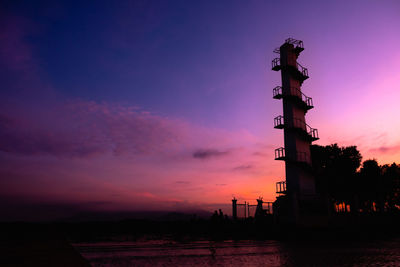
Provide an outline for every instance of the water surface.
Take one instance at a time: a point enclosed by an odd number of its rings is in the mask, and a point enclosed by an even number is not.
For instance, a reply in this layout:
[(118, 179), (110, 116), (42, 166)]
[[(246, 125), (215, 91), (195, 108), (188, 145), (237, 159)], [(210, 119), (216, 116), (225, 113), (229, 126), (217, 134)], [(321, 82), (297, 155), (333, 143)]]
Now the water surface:
[(183, 243), (165, 240), (159, 240), (132, 242), (78, 243), (73, 246), (94, 266), (238, 266), (242, 267), (247, 266), (400, 266), (400, 239), (382, 241), (358, 242), (324, 243), (261, 241), (226, 241), (222, 242), (200, 241)]

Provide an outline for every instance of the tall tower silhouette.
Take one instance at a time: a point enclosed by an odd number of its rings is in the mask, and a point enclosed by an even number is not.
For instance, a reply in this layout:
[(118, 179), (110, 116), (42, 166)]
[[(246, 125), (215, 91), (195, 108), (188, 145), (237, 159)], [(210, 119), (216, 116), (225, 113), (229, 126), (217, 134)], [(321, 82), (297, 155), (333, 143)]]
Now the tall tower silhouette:
[(278, 86), (273, 89), (273, 99), (282, 99), (283, 103), (283, 114), (274, 118), (274, 128), (280, 129), (284, 129), (284, 147), (277, 148), (275, 151), (275, 160), (281, 160), (285, 161), (286, 181), (277, 182), (277, 193), (280, 194), (281, 198), (285, 198), (285, 207), (289, 221), (298, 221), (298, 218), (304, 210), (304, 203), (311, 199), (315, 199), (315, 179), (311, 171), (311, 163), (310, 146), (312, 142), (319, 139), (317, 129), (312, 128), (306, 123), (305, 118), (307, 111), (313, 108), (313, 103), (311, 98), (302, 93), (301, 87), (304, 81), (309, 78), (307, 69), (302, 66), (297, 62), (297, 58), (304, 49), (302, 41), (289, 38), (278, 48), (273, 51), (281, 56), (272, 60), (272, 70), (281, 72), (282, 85)]

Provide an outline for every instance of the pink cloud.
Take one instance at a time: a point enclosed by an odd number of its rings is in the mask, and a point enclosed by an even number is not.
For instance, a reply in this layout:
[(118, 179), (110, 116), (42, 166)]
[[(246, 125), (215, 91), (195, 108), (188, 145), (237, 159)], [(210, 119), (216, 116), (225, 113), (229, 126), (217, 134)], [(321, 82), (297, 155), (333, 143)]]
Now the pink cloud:
[(204, 159), (206, 159), (214, 157), (219, 157), (224, 156), (229, 154), (229, 151), (219, 151), (215, 149), (198, 149), (200, 150), (196, 150), (193, 154), (193, 158)]
[[(24, 112), (0, 114), (0, 150), (7, 153), (25, 155), (50, 155), (58, 157), (90, 157), (108, 154), (116, 156), (127, 155), (171, 155), (186, 154), (194, 158), (213, 158), (234, 153), (226, 146), (235, 145), (240, 146), (244, 143), (256, 138), (248, 134), (226, 132), (222, 130), (216, 130), (198, 127), (183, 121), (163, 117), (149, 113), (134, 107), (125, 107), (114, 104), (88, 102), (76, 100), (57, 107), (47, 107), (42, 110), (36, 110), (32, 112)], [(231, 142), (240, 135), (242, 139), (236, 139), (236, 144)]]
[(374, 153), (376, 153), (380, 155), (385, 154), (398, 154), (400, 151), (400, 145), (395, 145), (389, 146), (383, 145), (381, 146), (369, 149), (369, 152)]
[(228, 130), (201, 126), (194, 123), (149, 112), (134, 106), (123, 106), (116, 103), (101, 103), (76, 99), (64, 100), (48, 83), (40, 67), (39, 60), (32, 54), (33, 49), (23, 40), (37, 30), (26, 20), (16, 17), (7, 17), (5, 25), (0, 31), (0, 62), (9, 73), (10, 82), (3, 87), (7, 90), (0, 106), (0, 195), (9, 201), (24, 199), (25, 203), (53, 203), (87, 209), (120, 210), (161, 209), (167, 210), (217, 207), (215, 203), (229, 203), (232, 194), (237, 193), (243, 196), (257, 198), (251, 194), (256, 189), (272, 196), (273, 188), (268, 186), (283, 169), (283, 165), (273, 161), (273, 146), (259, 142), (260, 138), (244, 130)]
[[(94, 205), (93, 209), (154, 209), (159, 208), (165, 210), (193, 206), (206, 206), (212, 203), (229, 202), (233, 193), (241, 192), (250, 197), (255, 188), (264, 188), (267, 184), (272, 183), (280, 165), (273, 161), (271, 146), (261, 143), (258, 138), (244, 131), (232, 132), (221, 129), (212, 129), (191, 124), (185, 121), (164, 117), (146, 112), (136, 107), (128, 107), (115, 104), (76, 100), (66, 102), (62, 105), (48, 107), (32, 112), (9, 112), (0, 116), (0, 174), (3, 178), (0, 194), (12, 197), (25, 197), (33, 201), (57, 202), (87, 205), (86, 203), (104, 203)], [(255, 152), (268, 156), (273, 164), (266, 163), (265, 157), (255, 156)], [(271, 194), (273, 190), (267, 189), (265, 195)]]
[(40, 117), (40, 111), (35, 114), (3, 114), (0, 118), (0, 150), (10, 153), (29, 155), (36, 155), (45, 154), (60, 157), (85, 157), (108, 153), (116, 155), (125, 154), (146, 154), (159, 152), (167, 146), (174, 146), (182, 136), (179, 123), (167, 119), (144, 113), (136, 109), (119, 107), (115, 105), (99, 104), (92, 102), (75, 101), (56, 109), (50, 109), (45, 121)]

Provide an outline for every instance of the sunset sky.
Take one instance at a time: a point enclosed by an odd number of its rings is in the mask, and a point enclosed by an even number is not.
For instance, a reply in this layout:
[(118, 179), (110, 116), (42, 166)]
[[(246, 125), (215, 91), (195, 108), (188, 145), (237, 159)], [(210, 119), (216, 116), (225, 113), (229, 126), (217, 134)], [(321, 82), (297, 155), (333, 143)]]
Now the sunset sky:
[(253, 201), (260, 196), (272, 201), (276, 182), (284, 179), (284, 162), (274, 160), (274, 149), (283, 145), (283, 132), (273, 128), (273, 118), (282, 113), (282, 102), (272, 98), (272, 88), (280, 84), (280, 74), (270, 70), (271, 60), (276, 56), (272, 51), (290, 37), (303, 40), (305, 48), (298, 61), (309, 70), (310, 78), (303, 83), (302, 91), (313, 98), (315, 108), (307, 112), (307, 123), (318, 130), (321, 139), (315, 143), (322, 145), (337, 143), (342, 146), (356, 145), (365, 159), (375, 158), (382, 164), (400, 161), (400, 1), (210, 1), (2, 1), (0, 9), (0, 209), (5, 215), (2, 220), (33, 218), (37, 207), (48, 207), (47, 219), (83, 211), (175, 210), (183, 211), (203, 209), (211, 211), (219, 207), (228, 207), (232, 197)]

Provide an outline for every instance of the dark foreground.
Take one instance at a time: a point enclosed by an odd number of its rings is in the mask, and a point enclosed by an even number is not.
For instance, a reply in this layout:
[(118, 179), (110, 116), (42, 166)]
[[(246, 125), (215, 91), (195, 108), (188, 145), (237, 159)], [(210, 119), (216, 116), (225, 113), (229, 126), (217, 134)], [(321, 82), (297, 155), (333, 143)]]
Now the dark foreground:
[(75, 245), (84, 257), (88, 259), (93, 266), (182, 266), (231, 266), (235, 267), (254, 266), (325, 266), (399, 266), (400, 260), (399, 238), (386, 240), (341, 242), (294, 242), (245, 240), (239, 241), (206, 241), (176, 242), (169, 240), (161, 240), (125, 242), (80, 243)]
[(45, 267), (49, 266), (73, 266), (82, 267), (91, 266), (87, 260), (83, 258), (63, 235), (52, 226), (44, 224), (21, 224), (1, 224), (0, 237), (0, 266), (41, 266)]
[(366, 216), (356, 218), (346, 217), (334, 219), (328, 227), (298, 228), (274, 225), (267, 217), (263, 221), (250, 219), (245, 221), (193, 219), (169, 221), (147, 220), (128, 220), (109, 222), (49, 223), (0, 223), (0, 266), (173, 266), (266, 266), (359, 266), (375, 265), (380, 266), (397, 266), (400, 261), (400, 221), (398, 216)]

